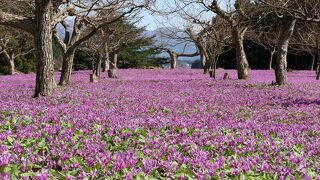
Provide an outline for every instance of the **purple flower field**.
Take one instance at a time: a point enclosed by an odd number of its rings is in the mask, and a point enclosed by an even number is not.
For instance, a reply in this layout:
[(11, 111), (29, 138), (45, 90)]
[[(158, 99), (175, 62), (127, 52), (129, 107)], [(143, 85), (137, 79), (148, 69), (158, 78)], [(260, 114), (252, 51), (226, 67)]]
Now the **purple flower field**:
[(81, 179), (85, 178), (98, 179), (110, 178), (117, 179), (139, 179), (143, 178), (172, 179), (295, 179), (316, 179), (320, 177), (320, 82), (315, 80), (315, 73), (310, 71), (295, 71), (288, 74), (289, 85), (279, 87), (270, 85), (274, 77), (274, 71), (250, 71), (251, 80), (236, 80), (236, 71), (229, 71), (232, 80), (222, 80), (224, 70), (218, 70), (218, 79), (214, 80), (202, 74), (200, 70), (179, 70), (119, 70), (119, 79), (108, 79), (104, 77), (95, 84), (89, 83), (89, 72), (77, 72), (72, 75), (72, 85), (65, 87), (59, 87), (53, 96), (37, 99), (32, 99), (35, 75), (0, 76), (0, 179)]

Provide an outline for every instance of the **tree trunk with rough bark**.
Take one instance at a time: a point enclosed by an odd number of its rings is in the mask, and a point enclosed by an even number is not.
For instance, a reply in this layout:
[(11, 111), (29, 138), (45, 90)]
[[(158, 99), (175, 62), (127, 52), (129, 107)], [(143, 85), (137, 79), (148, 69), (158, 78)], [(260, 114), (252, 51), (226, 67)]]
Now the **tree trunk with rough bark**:
[(213, 61), (213, 62), (211, 66), (211, 72), (210, 77), (214, 79), (216, 79), (217, 64), (219, 57), (220, 56), (216, 57), (215, 58)]
[(60, 78), (59, 85), (66, 85), (70, 84), (70, 79), (72, 71), (74, 57), (75, 53), (75, 49), (73, 49), (68, 51), (64, 54), (63, 59), (62, 70)]
[(204, 67), (206, 63), (206, 56), (205, 52), (204, 47), (200, 46), (202, 45), (197, 45), (197, 46), (199, 50), (200, 56), (200, 60), (202, 67)]
[(314, 69), (315, 62), (315, 58), (316, 58), (314, 53), (310, 56), (312, 56), (311, 62), (309, 68), (309, 70), (313, 71)]
[(96, 66), (96, 70), (95, 73), (96, 71), (96, 76), (100, 78), (102, 69), (102, 58), (103, 58), (101, 53), (99, 53), (99, 57), (98, 57)]
[(316, 75), (316, 80), (320, 80), (320, 64), (318, 64), (316, 72), (318, 73), (316, 73), (317, 77)]
[(203, 44), (199, 43), (197, 43), (197, 48), (198, 46), (200, 56), (200, 60), (203, 70), (204, 74), (207, 74), (208, 72), (208, 67), (206, 66), (208, 59), (208, 55), (206, 50)]
[(318, 64), (317, 69), (317, 75), (316, 79), (319, 80), (320, 80), (320, 64)]
[(11, 75), (16, 74), (15, 64), (14, 59), (10, 59), (9, 64), (10, 64), (9, 67), (9, 72), (7, 72)]
[(8, 72), (9, 75), (12, 75), (16, 73), (15, 64), (15, 58), (13, 53), (11, 56), (10, 56), (8, 52), (5, 50), (2, 52), (4, 58), (6, 61), (9, 67)]
[(108, 71), (110, 67), (110, 55), (108, 50), (108, 46), (106, 45), (105, 44), (103, 58), (102, 64), (103, 62), (103, 67), (102, 72)]
[(208, 73), (208, 70), (206, 66), (207, 60), (206, 61), (206, 56), (202, 53), (200, 53), (200, 59), (203, 70), (203, 73), (206, 74)]
[(170, 65), (171, 69), (176, 69), (177, 67), (177, 54), (175, 52), (171, 51), (169, 53), (171, 60), (170, 64), (171, 66)]
[(118, 56), (115, 52), (114, 57), (110, 62), (110, 67), (108, 71), (108, 77), (111, 78), (117, 78), (117, 76), (116, 72), (117, 66)]
[(272, 70), (273, 58), (274, 55), (276, 51), (276, 48), (275, 47), (271, 49), (270, 52), (269, 60), (268, 65), (268, 69), (271, 70)]
[(202, 67), (204, 67), (206, 60), (205, 55), (202, 53), (200, 53), (200, 59)]
[(208, 71), (210, 74), (210, 69), (212, 61), (211, 58), (208, 58), (205, 63), (204, 68), (203, 66), (204, 72), (204, 74), (208, 74)]
[(98, 82), (97, 75), (96, 77), (95, 73), (91, 74), (90, 75), (90, 82), (93, 83), (97, 83)]
[(276, 66), (275, 70), (276, 80), (276, 84), (281, 85), (283, 85), (287, 83), (287, 56), (288, 48), (291, 37), (292, 37), (296, 22), (296, 20), (294, 19), (289, 19), (291, 20), (284, 21), (282, 22), (280, 30), (280, 37), (278, 42), (277, 53)]
[(35, 90), (34, 97), (45, 96), (52, 94), (56, 85), (54, 78), (54, 62), (53, 58), (52, 39), (52, 16), (51, 18), (52, 12), (52, 4), (51, 0), (36, 0), (35, 3), (36, 8), (35, 12), (35, 16), (36, 28), (34, 39), (35, 43), (36, 53), (38, 61), (37, 70)]
[(62, 69), (60, 77), (59, 85), (61, 85), (61, 86), (70, 84), (71, 80), (71, 75), (73, 67), (74, 57), (77, 46), (76, 44), (77, 42), (80, 38), (80, 31), (79, 27), (80, 27), (81, 18), (77, 16), (74, 21), (73, 27), (73, 31), (71, 34), (70, 24), (67, 22), (62, 22), (63, 25), (65, 29), (65, 36), (63, 42), (59, 41), (57, 42), (60, 42), (60, 46), (64, 46), (66, 47), (62, 48), (64, 52), (62, 65)]
[(316, 75), (316, 79), (319, 80), (320, 80), (320, 49), (318, 49), (317, 52), (317, 60)]
[(249, 72), (248, 74), (249, 65), (246, 56), (243, 43), (244, 39), (244, 33), (241, 33), (238, 27), (233, 27), (232, 32), (233, 43), (234, 43), (236, 51), (237, 70), (238, 74), (238, 79), (248, 79), (249, 77)]

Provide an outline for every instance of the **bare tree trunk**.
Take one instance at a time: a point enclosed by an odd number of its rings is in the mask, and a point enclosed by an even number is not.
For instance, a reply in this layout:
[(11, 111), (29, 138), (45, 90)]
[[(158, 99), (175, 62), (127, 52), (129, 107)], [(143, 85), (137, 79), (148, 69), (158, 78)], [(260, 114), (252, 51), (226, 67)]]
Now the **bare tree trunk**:
[(9, 74), (11, 75), (16, 74), (15, 64), (14, 59), (10, 59), (9, 65), (10, 63), (9, 68)]
[(319, 60), (317, 60), (316, 75), (316, 79), (319, 80), (320, 80), (320, 49), (318, 49), (317, 52), (317, 59)]
[(206, 63), (206, 56), (204, 51), (203, 48), (198, 45), (198, 48), (200, 52), (200, 59), (202, 67), (204, 67)]
[(212, 59), (210, 58), (208, 58), (205, 63), (204, 68), (203, 66), (204, 72), (204, 74), (207, 74), (209, 72), (210, 74), (211, 63), (212, 65)]
[(296, 21), (295, 19), (290, 19), (292, 20), (283, 21), (281, 25), (280, 32), (280, 37), (278, 43), (277, 55), (275, 72), (276, 78), (276, 83), (279, 85), (283, 85), (287, 83), (287, 55), (289, 43), (293, 33), (295, 27)]
[(217, 64), (219, 58), (219, 54), (218, 56), (214, 58), (212, 64), (211, 62), (211, 67), (210, 76), (211, 78), (216, 79)]
[(103, 63), (103, 67), (102, 72), (108, 71), (110, 67), (110, 55), (109, 53), (107, 43), (105, 46), (103, 58), (103, 62), (101, 63)]
[(5, 50), (3, 51), (2, 52), (2, 53), (4, 57), (4, 58), (6, 61), (9, 67), (8, 72), (9, 75), (11, 75), (15, 74), (16, 70), (15, 69), (15, 61), (14, 61), (15, 59), (14, 54), (10, 56), (8, 52)]
[(233, 27), (232, 32), (233, 41), (235, 46), (236, 51), (237, 69), (238, 75), (238, 79), (248, 79), (249, 77), (249, 75), (248, 70), (249, 66), (244, 49), (243, 40), (244, 42), (244, 33), (241, 33), (238, 27)]
[(316, 79), (319, 80), (320, 80), (320, 64), (318, 64), (317, 69), (317, 75)]
[(313, 71), (314, 70), (315, 60), (315, 55), (313, 52), (312, 56), (311, 65), (310, 63), (309, 70)]
[(216, 77), (216, 70), (214, 66), (214, 61), (211, 66), (209, 71), (210, 75), (211, 78), (215, 79)]
[(176, 69), (177, 67), (177, 54), (175, 52), (171, 51), (168, 53), (170, 54), (171, 62), (171, 69)]
[(219, 56), (217, 57), (216, 58), (214, 62), (213, 67), (214, 73), (213, 78), (216, 79), (217, 63), (218, 63)]
[(96, 69), (96, 76), (99, 77), (100, 77), (102, 68), (101, 64), (102, 66), (102, 55), (100, 52), (97, 60)]
[(95, 74), (90, 74), (90, 82), (93, 83), (97, 83), (98, 82), (97, 77)]
[(206, 61), (207, 63), (206, 57), (204, 53), (200, 53), (200, 59), (202, 67), (204, 71), (202, 72), (205, 74), (207, 74)]
[(104, 62), (105, 61), (104, 71), (106, 71), (110, 69), (110, 54), (108, 53), (106, 53), (105, 58)]
[(74, 59), (76, 48), (76, 46), (73, 46), (75, 42), (77, 42), (78, 41), (80, 37), (79, 22), (80, 22), (79, 17), (76, 17), (73, 28), (73, 32), (71, 36), (71, 32), (70, 25), (68, 22), (64, 21), (62, 25), (63, 25), (65, 29), (65, 33), (64, 42), (63, 42), (66, 46), (66, 48), (64, 52), (62, 65), (62, 69), (60, 77), (59, 85), (61, 85), (61, 86), (70, 84), (70, 82)]
[(268, 66), (269, 70), (272, 70), (273, 57), (276, 51), (276, 49), (274, 46), (271, 51), (270, 49), (270, 55), (269, 60), (268, 64), (269, 62)]
[(198, 50), (199, 48), (200, 55), (200, 59), (201, 65), (204, 71), (203, 70), (204, 74), (205, 74), (209, 73), (208, 72), (207, 61), (209, 61), (207, 57), (208, 54), (207, 53), (205, 48), (203, 44), (199, 43), (198, 45), (197, 43)]
[(34, 97), (45, 96), (49, 95), (53, 93), (55, 87), (54, 72), (53, 50), (52, 47), (52, 16), (51, 18), (52, 12), (52, 4), (51, 0), (35, 0), (35, 20), (36, 24), (35, 39), (35, 43), (36, 53), (38, 60), (36, 80)]
[(70, 79), (72, 71), (74, 57), (75, 53), (75, 49), (73, 49), (71, 50), (69, 52), (69, 50), (64, 54), (63, 58), (62, 71), (60, 77), (59, 85), (68, 85), (70, 83)]
[(108, 71), (108, 77), (111, 78), (117, 78), (116, 70), (117, 68), (117, 63), (118, 59), (117, 58), (118, 56), (115, 52), (114, 57), (110, 62), (110, 69)]
[(206, 61), (205, 57), (203, 53), (200, 53), (200, 59), (202, 67), (204, 67)]

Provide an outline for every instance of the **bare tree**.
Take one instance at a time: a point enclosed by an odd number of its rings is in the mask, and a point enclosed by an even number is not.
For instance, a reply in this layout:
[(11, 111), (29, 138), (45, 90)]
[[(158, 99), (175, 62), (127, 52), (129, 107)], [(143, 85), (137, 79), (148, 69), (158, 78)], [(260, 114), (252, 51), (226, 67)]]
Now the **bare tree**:
[(10, 28), (2, 27), (0, 27), (0, 31), (2, 32), (0, 35), (0, 53), (3, 57), (7, 63), (9, 68), (8, 70), (8, 74), (12, 74), (11, 75), (16, 73), (15, 62), (16, 58), (22, 56), (26, 55), (33, 51), (33, 47), (31, 43), (32, 39), (28, 34), (21, 31)]
[(169, 48), (163, 48), (161, 49), (165, 49), (165, 51), (169, 54), (170, 58), (170, 65), (171, 69), (176, 69), (177, 67), (178, 58), (181, 57), (191, 57), (198, 56), (199, 54), (198, 52), (190, 53), (178, 53), (173, 50)]
[[(172, 27), (170, 28), (161, 28), (157, 30), (156, 35), (160, 40), (160, 41), (156, 46), (155, 48), (160, 50), (161, 51), (168, 53), (170, 58), (170, 68), (172, 69), (176, 69), (178, 64), (178, 58), (181, 57), (192, 57), (199, 56), (200, 54), (196, 49), (195, 52), (187, 52), (187, 49), (194, 46), (195, 44), (188, 34), (188, 30), (184, 29), (176, 28)], [(181, 46), (181, 50), (176, 50), (176, 49)]]
[(194, 32), (192, 29), (193, 28), (187, 28), (186, 32), (187, 32), (189, 36), (193, 41), (197, 47), (200, 54), (200, 58), (201, 64), (204, 70), (204, 74), (207, 74), (209, 70), (209, 69), (208, 65), (210, 64), (209, 61), (209, 57), (208, 50), (207, 46), (208, 44), (205, 39), (205, 35), (207, 34), (207, 28), (203, 28), (199, 33)]
[[(227, 21), (231, 30), (232, 37), (233, 41), (233, 44), (236, 50), (236, 58), (237, 62), (238, 78), (241, 79), (246, 79), (249, 77), (248, 68), (249, 70), (249, 65), (246, 56), (243, 43), (245, 34), (247, 32), (248, 28), (248, 23), (247, 23), (251, 18), (249, 12), (253, 12), (251, 6), (250, 1), (246, 0), (236, 0), (234, 3), (234, 9), (232, 8), (225, 10), (220, 7), (217, 1), (218, 0), (214, 0), (211, 4), (208, 4), (203, 1), (200, 1), (203, 6), (215, 13), (220, 17)], [(228, 7), (231, 7), (230, 3)]]
[(309, 66), (309, 70), (316, 70), (316, 74), (318, 74), (317, 70), (320, 62), (319, 59), (320, 59), (318, 56), (318, 60), (316, 60), (316, 55), (318, 54), (319, 55), (319, 41), (320, 43), (319, 32), (320, 28), (318, 23), (309, 23), (307, 24), (302, 24), (298, 27), (296, 32), (295, 32), (292, 44), (294, 44), (294, 47), (303, 52), (309, 54), (312, 58)]
[(216, 76), (216, 72), (218, 60), (221, 54), (222, 54), (230, 50), (232, 46), (230, 42), (231, 41), (232, 42), (231, 38), (230, 33), (225, 30), (226, 25), (226, 21), (220, 18), (220, 17), (216, 17), (212, 20), (209, 31), (207, 33), (207, 42), (206, 40), (207, 45), (207, 49), (209, 61), (208, 60), (209, 64), (208, 67), (210, 67), (209, 71), (210, 73), (210, 77), (214, 78), (215, 80)]
[[(15, 29), (2, 26), (0, 28), (1, 33), (0, 36), (0, 53), (6, 61), (9, 67), (8, 75), (9, 74), (14, 74), (16, 73), (15, 64), (15, 59), (20, 56), (23, 56), (31, 52), (32, 46), (31, 42), (32, 38), (26, 33), (20, 30)], [(30, 15), (30, 11), (31, 11), (35, 8), (27, 2), (25, 2), (17, 4), (16, 2), (10, 1), (0, 0), (1, 5), (3, 10), (16, 13), (20, 15)]]
[[(249, 65), (246, 56), (243, 43), (244, 41), (244, 37), (249, 27), (251, 19), (253, 16), (253, 6), (250, 0), (223, 1), (227, 4), (224, 7), (221, 3), (216, 0), (211, 1), (207, 0), (189, 1), (191, 0), (175, 0), (177, 8), (171, 11), (173, 12), (177, 12), (182, 18), (187, 20), (192, 23), (206, 26), (210, 24), (210, 22), (207, 22), (207, 17), (216, 15), (223, 19), (227, 22), (229, 29), (230, 27), (232, 37), (233, 45), (236, 50), (237, 70), (239, 79), (245, 79), (249, 78)], [(201, 40), (198, 39), (198, 44), (200, 49), (202, 49)], [(205, 65), (204, 60), (204, 54), (205, 53), (201, 52), (203, 65)]]
[(307, 0), (303, 1), (297, 0), (288, 1), (268, 0), (258, 0), (262, 9), (264, 9), (266, 13), (273, 13), (280, 19), (279, 37), (277, 45), (277, 56), (275, 72), (276, 78), (276, 83), (279, 85), (283, 85), (287, 83), (287, 54), (290, 41), (295, 29), (297, 22), (320, 22), (319, 14), (320, 12), (320, 2), (317, 0)]
[(54, 91), (55, 83), (53, 74), (54, 74), (53, 58), (52, 43), (52, 35), (53, 9), (59, 7), (63, 2), (63, 0), (58, 0), (54, 1), (50, 0), (34, 0), (36, 1), (28, 0), (23, 0), (18, 2), (13, 0), (14, 5), (21, 6), (21, 4), (33, 6), (34, 11), (28, 11), (31, 12), (35, 12), (25, 15), (20, 15), (19, 13), (13, 14), (7, 13), (10, 12), (6, 9), (0, 9), (0, 25), (7, 26), (23, 30), (33, 35), (35, 44), (36, 53), (38, 61), (36, 81), (34, 97), (44, 96), (49, 95)]
[[(65, 30), (65, 36), (63, 41), (56, 32), (55, 34), (55, 38), (59, 45), (64, 55), (61, 75), (59, 85), (66, 85), (70, 83), (70, 77), (72, 70), (74, 54), (77, 47), (84, 42), (88, 40), (97, 33), (102, 28), (116, 22), (120, 20), (124, 17), (135, 12), (139, 9), (143, 7), (147, 6), (149, 1), (146, 1), (141, 4), (135, 4), (134, 1), (122, 1), (116, 0), (105, 2), (107, 1), (96, 1), (90, 2), (85, 1), (81, 4), (77, 3), (71, 3), (68, 5), (76, 7), (72, 12), (75, 17), (73, 24), (73, 32), (70, 32), (70, 23), (64, 19), (60, 21), (63, 26)], [(91, 16), (93, 12), (96, 16)]]
[(279, 30), (278, 32), (279, 26), (279, 22), (277, 18), (273, 15), (272, 14), (268, 14), (264, 16), (264, 18), (258, 20), (258, 22), (254, 22), (254, 24), (252, 30), (247, 33), (245, 38), (254, 42), (262, 46), (267, 51), (269, 51), (268, 69), (271, 70), (272, 68), (273, 62), (273, 58), (276, 52), (277, 43), (279, 36)]
[[(77, 30), (80, 30), (79, 26), (85, 24), (90, 24), (92, 31), (80, 39), (76, 38), (71, 38), (75, 40), (75, 41), (71, 43), (67, 49), (63, 69), (62, 78), (60, 78), (60, 84), (68, 84), (72, 67), (71, 58), (74, 51), (77, 46), (88, 39), (97, 32), (100, 28), (109, 24), (117, 19), (130, 13), (139, 8), (143, 7), (151, 1), (145, 0), (142, 4), (136, 5), (133, 0), (123, 1), (116, 0), (112, 1), (94, 0), (96, 1), (76, 0), (22, 0), (18, 2), (14, 1), (15, 4), (26, 3), (34, 6), (34, 13), (27, 16), (16, 14), (10, 14), (8, 10), (4, 9), (0, 9), (0, 25), (8, 26), (26, 31), (33, 35), (34, 35), (36, 53), (38, 61), (37, 70), (36, 85), (34, 97), (50, 95), (54, 90), (56, 84), (53, 77), (54, 71), (53, 53), (52, 44), (52, 34), (57, 24), (64, 21), (69, 16), (73, 16), (77, 15), (79, 16), (75, 22), (78, 23), (74, 33), (79, 37)], [(104, 18), (91, 20), (89, 11), (90, 12), (100, 9), (103, 9), (104, 5), (109, 5), (108, 7), (120, 12), (121, 15), (114, 19), (106, 22)], [(122, 10), (121, 12), (121, 7), (126, 7)], [(76, 11), (81, 9), (84, 11)]]
[(210, 77), (216, 78), (216, 73), (217, 63), (220, 55), (226, 52), (224, 49), (229, 50), (231, 49), (225, 47), (231, 46), (231, 33), (225, 29), (227, 22), (223, 19), (217, 16), (212, 19), (211, 24), (202, 24), (203, 29), (198, 33), (194, 33), (191, 28), (187, 29), (188, 34), (193, 41), (194, 41), (202, 55), (201, 57), (201, 61), (203, 65), (205, 75), (208, 71), (210, 73)]

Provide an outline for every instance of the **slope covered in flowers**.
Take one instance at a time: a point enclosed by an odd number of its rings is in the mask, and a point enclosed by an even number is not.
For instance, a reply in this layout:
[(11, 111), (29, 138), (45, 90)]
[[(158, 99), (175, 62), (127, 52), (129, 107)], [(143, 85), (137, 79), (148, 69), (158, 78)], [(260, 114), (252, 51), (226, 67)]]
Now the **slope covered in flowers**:
[(88, 83), (89, 72), (76, 72), (73, 76), (73, 83), (70, 87), (59, 88), (53, 96), (37, 99), (32, 98), (35, 75), (0, 76), (0, 179), (6, 179), (31, 177), (41, 179), (73, 179), (90, 177), (94, 179), (99, 178), (129, 179), (142, 177), (159, 178), (205, 179), (210, 178), (258, 178), (263, 179), (280, 178), (319, 178), (320, 170), (320, 82), (315, 80), (315, 72), (289, 72), (289, 85), (278, 87), (269, 85), (274, 78), (273, 71), (250, 71), (251, 79), (247, 81), (235, 80), (236, 73), (229, 70), (232, 80), (221, 80), (225, 70), (218, 70), (218, 80), (212, 80), (197, 70), (120, 70), (118, 79), (103, 78), (96, 84)]

